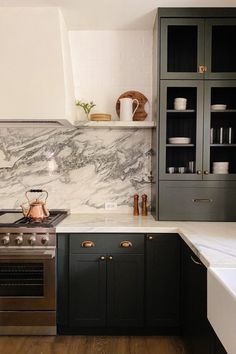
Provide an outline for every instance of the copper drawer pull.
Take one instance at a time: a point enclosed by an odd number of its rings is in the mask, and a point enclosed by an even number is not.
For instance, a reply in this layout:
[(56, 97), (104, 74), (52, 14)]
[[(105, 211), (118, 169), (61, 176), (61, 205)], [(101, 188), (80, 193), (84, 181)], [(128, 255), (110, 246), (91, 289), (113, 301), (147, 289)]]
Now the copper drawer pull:
[(191, 200), (193, 201), (191, 202), (198, 203), (212, 203), (213, 201), (213, 199), (209, 199), (199, 198), (195, 198)]
[(94, 242), (90, 241), (83, 241), (81, 245), (83, 248), (90, 248), (95, 246)]
[(127, 248), (132, 247), (132, 243), (130, 241), (124, 240), (126, 241), (122, 241), (120, 244), (120, 247), (125, 248)]
[(191, 256), (191, 259), (195, 264), (203, 266), (202, 265), (202, 263), (196, 260)]

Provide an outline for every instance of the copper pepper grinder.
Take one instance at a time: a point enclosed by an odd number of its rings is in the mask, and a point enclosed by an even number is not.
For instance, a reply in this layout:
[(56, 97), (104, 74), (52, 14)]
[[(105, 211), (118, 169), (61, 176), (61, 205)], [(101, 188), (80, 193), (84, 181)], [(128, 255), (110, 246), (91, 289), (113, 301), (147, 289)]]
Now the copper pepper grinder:
[(139, 196), (138, 194), (134, 194), (134, 199), (133, 210), (133, 214), (134, 216), (138, 216), (139, 214), (139, 207), (138, 202)]
[(146, 194), (142, 194), (142, 216), (147, 216), (147, 196)]

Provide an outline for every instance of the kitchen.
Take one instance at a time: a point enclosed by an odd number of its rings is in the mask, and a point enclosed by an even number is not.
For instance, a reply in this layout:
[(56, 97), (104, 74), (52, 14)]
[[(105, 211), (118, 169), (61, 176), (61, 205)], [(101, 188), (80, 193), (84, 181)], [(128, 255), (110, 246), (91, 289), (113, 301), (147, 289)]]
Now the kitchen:
[[(234, 144), (235, 60), (235, 51), (227, 43), (233, 39), (236, 15), (229, 0), (221, 10), (217, 1), (203, 4), (207, 9), (180, 9), (191, 4), (173, 3), (168, 5), (155, 1), (109, 4), (104, 0), (104, 13), (96, 11), (93, 3), (77, 4), (35, 2), (33, 8), (24, 0), (20, 2), (1, 3), (0, 14), (2, 27), (0, 35), (2, 45), (0, 131), (1, 209), (9, 211), (1, 214), (1, 269), (11, 277), (26, 263), (28, 281), (37, 272), (38, 289), (17, 286), (22, 293), (11, 299), (16, 283), (2, 286), (0, 351), (24, 353), (33, 345), (35, 353), (59, 351), (134, 353), (145, 352), (181, 353), (188, 344), (192, 353), (236, 353), (233, 331), (235, 320), (234, 272), (236, 267)], [(122, 102), (117, 113), (117, 102), (121, 95), (128, 92), (129, 101), (134, 92), (147, 98), (144, 121), (122, 118)], [(88, 121), (82, 109), (75, 105), (75, 99), (95, 103), (90, 115), (102, 113), (113, 117), (111, 121)], [(209, 31), (215, 26), (220, 45), (212, 45), (219, 59), (210, 73), (207, 53)], [(142, 194), (147, 196), (148, 216), (133, 216), (134, 194), (139, 194), (139, 210), (141, 215)], [(208, 142), (212, 127), (215, 140), (220, 129), (224, 129), (224, 141)], [(178, 110), (173, 101), (181, 97), (187, 98), (187, 107)], [(187, 136), (191, 141), (186, 144), (171, 143), (171, 137)], [(212, 105), (223, 104), (228, 106), (215, 113)], [(227, 161), (227, 171), (212, 171)], [(179, 62), (178, 50), (190, 59)], [(23, 202), (27, 223), (21, 223)], [(7, 337), (8, 334), (24, 334), (29, 336)], [(166, 49), (166, 32), (170, 49)], [(192, 171), (186, 170), (193, 161)], [(197, 53), (197, 60), (189, 58)], [(195, 285), (200, 295), (194, 294)], [(183, 27), (190, 30), (183, 34)]]

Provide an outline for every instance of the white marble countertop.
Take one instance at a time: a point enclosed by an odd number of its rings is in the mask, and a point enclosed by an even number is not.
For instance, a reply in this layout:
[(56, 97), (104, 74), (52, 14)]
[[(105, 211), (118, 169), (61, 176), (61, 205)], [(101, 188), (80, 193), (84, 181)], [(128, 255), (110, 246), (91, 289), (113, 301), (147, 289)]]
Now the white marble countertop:
[(58, 233), (179, 233), (180, 235), (193, 251), (200, 259), (206, 267), (236, 267), (236, 222), (194, 222), (156, 221), (152, 216), (142, 217), (133, 217), (132, 215), (114, 214), (71, 214), (58, 225), (56, 229)]

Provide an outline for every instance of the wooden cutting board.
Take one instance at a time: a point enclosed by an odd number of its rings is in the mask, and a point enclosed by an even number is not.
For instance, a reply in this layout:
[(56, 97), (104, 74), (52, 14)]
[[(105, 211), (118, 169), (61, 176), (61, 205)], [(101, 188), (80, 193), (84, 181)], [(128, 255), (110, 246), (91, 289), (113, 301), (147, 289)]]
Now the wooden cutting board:
[[(135, 91), (128, 91), (124, 93), (118, 98), (118, 99), (116, 103), (116, 111), (119, 117), (120, 117), (120, 104), (119, 99), (124, 98), (128, 98), (137, 99), (139, 102), (139, 106), (133, 117), (133, 121), (141, 121), (145, 120), (148, 114), (145, 110), (145, 105), (148, 101), (147, 97), (142, 94), (141, 92)], [(133, 109), (135, 109), (136, 105), (136, 103), (133, 104)]]

